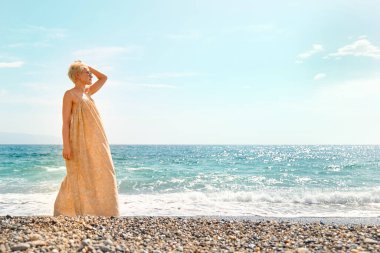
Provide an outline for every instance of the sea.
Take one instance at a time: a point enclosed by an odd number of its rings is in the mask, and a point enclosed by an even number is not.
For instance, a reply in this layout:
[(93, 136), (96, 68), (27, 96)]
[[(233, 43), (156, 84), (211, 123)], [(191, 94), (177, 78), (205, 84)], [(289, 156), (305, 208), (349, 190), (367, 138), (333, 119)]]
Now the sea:
[[(304, 217), (380, 217), (380, 146), (376, 145), (114, 145), (110, 145), (117, 181), (121, 216), (210, 216)], [(54, 202), (66, 172), (61, 145), (0, 145), (0, 215), (24, 216), (39, 215), (53, 215)]]

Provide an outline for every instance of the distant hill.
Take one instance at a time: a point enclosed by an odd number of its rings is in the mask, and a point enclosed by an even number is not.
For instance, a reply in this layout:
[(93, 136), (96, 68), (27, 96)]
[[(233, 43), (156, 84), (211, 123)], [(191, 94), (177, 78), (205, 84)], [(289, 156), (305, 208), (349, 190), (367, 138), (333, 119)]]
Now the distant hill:
[(0, 132), (0, 144), (62, 144), (61, 138), (57, 136), (47, 135), (41, 135), (24, 133), (8, 132)]

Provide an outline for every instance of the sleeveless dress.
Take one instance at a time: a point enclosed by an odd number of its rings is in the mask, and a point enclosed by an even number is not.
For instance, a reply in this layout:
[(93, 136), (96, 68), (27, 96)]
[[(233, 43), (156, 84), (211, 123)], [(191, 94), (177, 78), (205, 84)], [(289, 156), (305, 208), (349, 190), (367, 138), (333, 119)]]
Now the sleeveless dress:
[(62, 215), (71, 216), (83, 215), (106, 216), (120, 216), (119, 211), (118, 191), (114, 167), (108, 140), (106, 136), (101, 118), (94, 101), (89, 95), (85, 93), (80, 97), (70, 90), (69, 91), (75, 96), (79, 98), (79, 102), (73, 104), (70, 125), (70, 138), (71, 156), (69, 160), (65, 159), (66, 167), (66, 175), (61, 183), (59, 191), (54, 204), (54, 216)]

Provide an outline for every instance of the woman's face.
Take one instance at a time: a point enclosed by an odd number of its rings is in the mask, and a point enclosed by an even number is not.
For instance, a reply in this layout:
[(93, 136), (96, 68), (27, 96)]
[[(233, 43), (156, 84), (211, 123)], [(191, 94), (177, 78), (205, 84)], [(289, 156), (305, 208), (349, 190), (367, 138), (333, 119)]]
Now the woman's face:
[(85, 70), (84, 68), (80, 74), (79, 73), (78, 80), (81, 81), (83, 83), (87, 84), (91, 84), (92, 78), (92, 74), (86, 67)]

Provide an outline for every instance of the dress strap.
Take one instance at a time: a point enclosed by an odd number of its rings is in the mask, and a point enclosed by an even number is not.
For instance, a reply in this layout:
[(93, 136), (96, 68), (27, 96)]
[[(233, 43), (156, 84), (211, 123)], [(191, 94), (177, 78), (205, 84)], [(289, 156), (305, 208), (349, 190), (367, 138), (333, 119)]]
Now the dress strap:
[(77, 95), (71, 90), (69, 90), (73, 95), (77, 97), (81, 100), (83, 99), (81, 98)]

